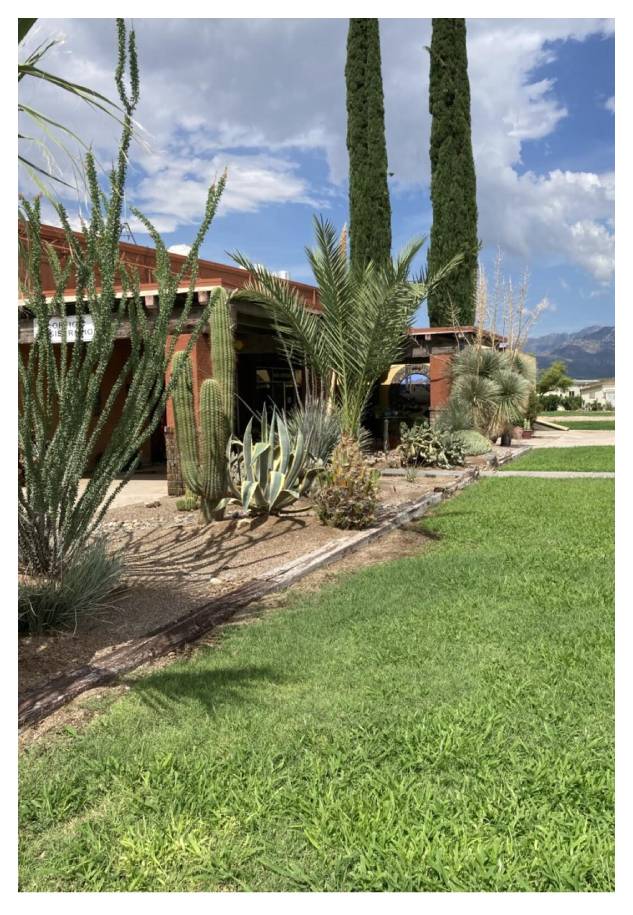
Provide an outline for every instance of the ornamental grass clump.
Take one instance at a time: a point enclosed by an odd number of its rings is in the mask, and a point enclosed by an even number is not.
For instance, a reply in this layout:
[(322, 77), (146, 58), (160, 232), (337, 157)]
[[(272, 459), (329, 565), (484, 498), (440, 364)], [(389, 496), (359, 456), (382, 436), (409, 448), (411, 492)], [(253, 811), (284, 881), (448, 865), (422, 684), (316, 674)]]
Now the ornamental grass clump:
[(377, 512), (379, 472), (370, 468), (365, 461), (358, 443), (352, 436), (344, 435), (333, 451), (330, 465), (322, 472), (319, 487), (314, 496), (314, 502), (318, 517), (323, 524), (343, 529), (360, 529), (368, 527), (375, 521)]
[(21, 576), (18, 595), (18, 632), (25, 634), (37, 634), (52, 630), (73, 629), (81, 616), (96, 612), (109, 606), (109, 599), (113, 592), (119, 588), (123, 565), (121, 555), (110, 553), (102, 539), (96, 539), (85, 547), (81, 554), (77, 554), (60, 575)]

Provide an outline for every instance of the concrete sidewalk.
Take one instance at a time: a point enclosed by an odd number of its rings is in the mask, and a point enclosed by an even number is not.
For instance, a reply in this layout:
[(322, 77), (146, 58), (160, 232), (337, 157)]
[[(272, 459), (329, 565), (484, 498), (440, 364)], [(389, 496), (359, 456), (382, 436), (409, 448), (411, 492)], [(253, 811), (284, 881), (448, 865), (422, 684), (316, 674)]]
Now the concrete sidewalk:
[(567, 431), (536, 431), (531, 439), (526, 439), (522, 442), (535, 448), (552, 447), (570, 447), (615, 445), (615, 430), (575, 430), (571, 428)]
[[(152, 474), (137, 474), (129, 481), (115, 498), (110, 508), (118, 508), (135, 504), (153, 502), (167, 497), (167, 480), (164, 472)], [(87, 478), (81, 480), (79, 490), (80, 494), (84, 491), (88, 482)], [(116, 489), (120, 481), (114, 481), (108, 489), (108, 496)]]

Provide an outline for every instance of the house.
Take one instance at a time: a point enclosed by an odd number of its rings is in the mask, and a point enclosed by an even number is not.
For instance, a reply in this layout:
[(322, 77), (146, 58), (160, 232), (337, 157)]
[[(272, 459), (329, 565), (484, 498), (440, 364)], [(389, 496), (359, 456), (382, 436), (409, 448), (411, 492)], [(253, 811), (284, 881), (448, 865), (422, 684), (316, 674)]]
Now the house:
[[(290, 408), (305, 385), (302, 367), (290, 368), (285, 357), (279, 350), (277, 337), (268, 315), (255, 303), (240, 301), (234, 304), (234, 341), (237, 367), (235, 428), (238, 434), (242, 433), (251, 415), (270, 402), (283, 409)], [(433, 418), (447, 401), (450, 389), (449, 369), (451, 356), (478, 333), (475, 327), (417, 327), (410, 330), (410, 341), (400, 365), (394, 366), (378, 390), (378, 407), (368, 420), (378, 444), (384, 433), (384, 412), (389, 413), (397, 429), (399, 418), (395, 394), (402, 393), (403, 384), (411, 396), (416, 388), (418, 401), (413, 410), (418, 418)], [(184, 349), (211, 293), (220, 287), (232, 290), (244, 288), (250, 275), (242, 268), (199, 259), (193, 307), (176, 345), (176, 350)], [(171, 494), (177, 494), (181, 488), (175, 449), (173, 406), (168, 401), (162, 423), (142, 449), (141, 465), (167, 463)], [(122, 261), (138, 270), (146, 314), (150, 320), (157, 307), (156, 249), (124, 241), (119, 244)], [(131, 349), (129, 324), (122, 322), (118, 330), (112, 358), (101, 387), (99, 402), (104, 402)], [(201, 382), (212, 375), (208, 328), (199, 337), (191, 353), (196, 409)], [(20, 350), (26, 358), (37, 328), (23, 301), (19, 300), (18, 337)], [(53, 226), (42, 226), (42, 240), (51, 244), (62, 264), (69, 255), (65, 232)], [(306, 308), (318, 313), (321, 307), (316, 286), (286, 279), (303, 299)], [(102, 452), (119, 415), (115, 406), (95, 448), (94, 459)], [(44, 255), (41, 268), (41, 280), (45, 295), (54, 296), (53, 273)], [(63, 292), (70, 324), (76, 290), (71, 286)], [(178, 292), (176, 308), (182, 308), (189, 288), (189, 279), (185, 278)], [(170, 252), (171, 269), (177, 273), (187, 258)], [(53, 319), (51, 323), (52, 340), (61, 343), (61, 324)], [(488, 334), (485, 338), (492, 346), (502, 342)], [(175, 329), (178, 317), (177, 311), (171, 323)], [(84, 326), (84, 333), (89, 334), (90, 328)], [(75, 233), (81, 243), (82, 234)]]
[[(547, 393), (562, 397), (571, 396), (579, 396), (582, 400), (584, 406), (590, 406), (595, 403), (600, 405), (603, 409), (610, 408), (615, 409), (615, 378), (607, 379), (581, 380), (575, 379), (569, 387), (564, 390), (560, 389), (553, 390)], [(565, 409), (560, 405), (559, 410)]]
[(603, 409), (615, 409), (615, 378), (603, 379), (591, 382), (583, 382), (579, 389), (579, 393), (583, 401), (583, 405), (590, 406), (595, 403), (600, 405)]

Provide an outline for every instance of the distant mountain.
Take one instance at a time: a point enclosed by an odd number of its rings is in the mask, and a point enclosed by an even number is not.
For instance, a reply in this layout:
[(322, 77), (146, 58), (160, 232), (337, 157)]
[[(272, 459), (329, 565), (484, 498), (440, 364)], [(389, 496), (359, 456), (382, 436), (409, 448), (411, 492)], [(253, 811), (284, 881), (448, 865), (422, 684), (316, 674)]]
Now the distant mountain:
[(574, 333), (554, 333), (528, 339), (524, 351), (532, 353), (536, 356), (539, 370), (543, 370), (556, 360), (562, 360), (566, 363), (568, 375), (576, 379), (592, 379), (615, 377), (615, 328), (611, 326), (592, 325)]

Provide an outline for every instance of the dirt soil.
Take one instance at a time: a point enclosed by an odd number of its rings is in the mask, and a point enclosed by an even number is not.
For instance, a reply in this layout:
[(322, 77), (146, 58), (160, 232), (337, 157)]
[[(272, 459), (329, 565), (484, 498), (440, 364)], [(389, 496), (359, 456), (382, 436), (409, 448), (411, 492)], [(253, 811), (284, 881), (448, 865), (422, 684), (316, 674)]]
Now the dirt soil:
[[(78, 666), (105, 660), (111, 651), (186, 614), (207, 601), (250, 580), (268, 575), (271, 571), (293, 559), (346, 536), (346, 532), (321, 525), (307, 501), (296, 503), (292, 511), (280, 516), (249, 519), (234, 517), (204, 527), (197, 512), (177, 512), (175, 498), (163, 497), (158, 503), (135, 504), (109, 510), (102, 528), (113, 548), (122, 550), (126, 565), (125, 590), (112, 598), (112, 607), (79, 621), (76, 631), (20, 638), (19, 643), (19, 690), (33, 688)], [(297, 587), (312, 587), (344, 570), (402, 555), (409, 546), (419, 548), (421, 535), (403, 530), (392, 533), (320, 572), (314, 573)], [(420, 477), (413, 483), (394, 477), (381, 479), (380, 498), (382, 509), (417, 498), (451, 483), (451, 478)], [(281, 598), (276, 594), (269, 599), (278, 606)]]

